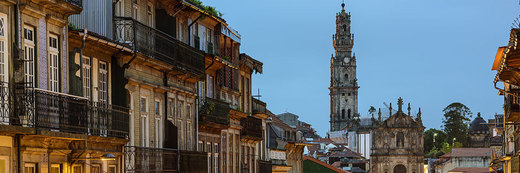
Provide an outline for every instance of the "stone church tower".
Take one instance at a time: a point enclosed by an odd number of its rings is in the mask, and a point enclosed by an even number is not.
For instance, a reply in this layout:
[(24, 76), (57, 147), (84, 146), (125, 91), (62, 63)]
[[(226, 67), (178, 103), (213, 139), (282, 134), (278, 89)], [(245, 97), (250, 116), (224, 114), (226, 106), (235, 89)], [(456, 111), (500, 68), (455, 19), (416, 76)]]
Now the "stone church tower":
[(375, 173), (424, 173), (424, 127), (422, 123), (420, 107), (415, 119), (410, 113), (411, 109), (409, 103), (406, 114), (402, 108), (403, 104), (403, 100), (399, 97), (398, 102), (398, 109), (396, 113), (392, 115), (392, 110), (391, 103), (389, 108), (391, 116), (384, 121), (379, 123), (379, 126), (371, 131), (372, 143), (370, 158), (370, 172)]
[(342, 11), (336, 14), (336, 33), (333, 37), (333, 46), (336, 54), (331, 57), (331, 81), (329, 89), (330, 89), (330, 107), (331, 105), (330, 125), (331, 131), (336, 131), (341, 130), (346, 127), (352, 125), (354, 118), (358, 116), (358, 89), (356, 73), (356, 61), (355, 54), (352, 56), (352, 50), (354, 42), (354, 35), (350, 31), (351, 17), (350, 13), (346, 13), (344, 8), (346, 4), (342, 3)]

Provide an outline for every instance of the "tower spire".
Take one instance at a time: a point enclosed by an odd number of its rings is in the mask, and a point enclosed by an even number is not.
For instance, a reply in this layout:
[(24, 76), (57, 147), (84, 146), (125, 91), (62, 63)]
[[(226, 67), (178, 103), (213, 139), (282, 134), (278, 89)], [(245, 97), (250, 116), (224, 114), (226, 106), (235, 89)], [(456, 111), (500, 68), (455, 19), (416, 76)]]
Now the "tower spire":
[(344, 8), (345, 6), (344, 0), (342, 0), (342, 5), (341, 3), (342, 8), (342, 12), (346, 11), (345, 10)]

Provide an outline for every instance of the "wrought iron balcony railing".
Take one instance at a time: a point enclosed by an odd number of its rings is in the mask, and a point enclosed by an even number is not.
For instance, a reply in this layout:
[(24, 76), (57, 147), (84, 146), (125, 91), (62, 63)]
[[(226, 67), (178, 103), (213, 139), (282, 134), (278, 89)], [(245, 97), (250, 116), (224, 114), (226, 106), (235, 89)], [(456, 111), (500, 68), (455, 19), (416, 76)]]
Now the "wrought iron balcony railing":
[(125, 172), (140, 172), (144, 173), (151, 172), (179, 172), (179, 164), (180, 156), (178, 150), (174, 149), (156, 148), (143, 147), (129, 146), (124, 146), (124, 153), (125, 157), (124, 168)]
[(63, 0), (74, 5), (82, 8), (82, 0)]
[(241, 137), (257, 141), (259, 141), (263, 139), (262, 131), (263, 133), (262, 126), (262, 121), (261, 119), (250, 116), (247, 117), (240, 120), (242, 121), (240, 123), (242, 127), (241, 132)]
[(180, 68), (201, 76), (204, 74), (205, 61), (204, 60), (204, 52), (190, 46), (176, 39), (172, 36), (156, 29), (148, 26), (128, 17), (114, 17), (114, 40), (123, 43), (134, 46), (137, 51), (145, 55), (166, 63), (176, 66)]
[(201, 126), (209, 122), (224, 125), (229, 125), (230, 123), (230, 114), (229, 116), (230, 107), (228, 103), (215, 99), (207, 97), (204, 100), (199, 112), (200, 118), (199, 118)]
[(252, 107), (253, 113), (265, 113), (263, 114), (267, 113), (266, 107), (266, 103), (257, 99), (253, 98), (252, 99)]
[(505, 120), (508, 121), (518, 121), (520, 118), (520, 96), (518, 96), (520, 93), (516, 92), (512, 93), (507, 93), (504, 95), (506, 104), (505, 105), (504, 107), (505, 111)]
[(107, 104), (103, 104), (95, 102), (91, 102), (84, 98), (61, 93), (52, 92), (39, 89), (17, 89), (17, 94), (16, 103), (14, 114), (10, 114), (7, 109), (0, 114), (0, 124), (9, 125), (17, 125), (27, 127), (32, 127), (42, 130), (99, 136), (108, 137), (128, 138), (129, 126), (129, 113), (127, 108)]

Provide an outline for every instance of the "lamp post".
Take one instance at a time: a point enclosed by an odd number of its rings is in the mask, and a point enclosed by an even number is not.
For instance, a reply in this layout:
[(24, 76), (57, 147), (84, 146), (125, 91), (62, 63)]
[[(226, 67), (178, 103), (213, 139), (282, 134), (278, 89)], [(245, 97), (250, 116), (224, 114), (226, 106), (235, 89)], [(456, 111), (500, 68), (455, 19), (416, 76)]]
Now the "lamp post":
[(439, 134), (435, 133), (433, 135), (433, 142), (435, 146), (435, 137)]

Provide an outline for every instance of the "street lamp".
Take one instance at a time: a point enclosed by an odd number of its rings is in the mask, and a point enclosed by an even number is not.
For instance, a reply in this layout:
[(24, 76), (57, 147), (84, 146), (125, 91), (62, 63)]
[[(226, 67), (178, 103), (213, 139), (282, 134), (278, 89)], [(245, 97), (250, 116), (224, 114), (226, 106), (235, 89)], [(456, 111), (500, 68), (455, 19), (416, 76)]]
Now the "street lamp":
[(435, 146), (435, 137), (439, 134), (435, 133), (433, 135), (433, 142)]
[(116, 160), (116, 156), (112, 154), (106, 154), (102, 155), (100, 159), (103, 161), (111, 161)]

